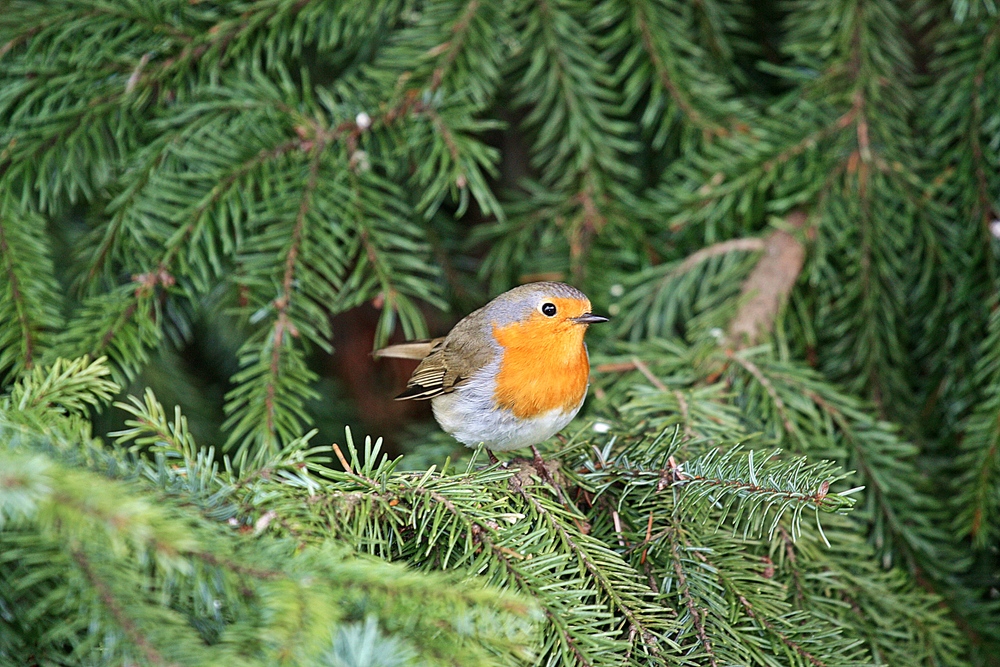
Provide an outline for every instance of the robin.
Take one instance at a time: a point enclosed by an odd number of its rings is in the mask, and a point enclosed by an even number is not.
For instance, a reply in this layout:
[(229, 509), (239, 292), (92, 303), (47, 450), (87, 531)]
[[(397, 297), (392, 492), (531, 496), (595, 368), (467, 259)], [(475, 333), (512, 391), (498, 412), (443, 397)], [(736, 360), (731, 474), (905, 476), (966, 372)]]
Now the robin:
[(508, 451), (531, 446), (537, 459), (541, 459), (535, 446), (555, 434), (570, 422), (583, 405), (589, 382), (589, 360), (584, 338), (588, 326), (608, 319), (592, 313), (590, 300), (576, 288), (557, 282), (536, 282), (511, 289), (459, 321), (445, 337), (389, 346), (376, 352), (374, 356), (421, 360), (397, 400), (431, 400), (433, 412), (442, 429), (470, 448), (482, 444), (495, 462), (494, 451)]

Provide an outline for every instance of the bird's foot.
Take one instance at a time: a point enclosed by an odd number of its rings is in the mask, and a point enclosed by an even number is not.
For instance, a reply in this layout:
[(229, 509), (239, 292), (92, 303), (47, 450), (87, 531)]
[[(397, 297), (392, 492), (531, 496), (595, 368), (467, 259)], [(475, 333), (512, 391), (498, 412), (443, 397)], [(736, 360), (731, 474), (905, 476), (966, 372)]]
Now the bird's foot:
[(536, 446), (532, 445), (533, 459), (532, 464), (537, 474), (542, 481), (547, 483), (553, 487), (561, 497), (561, 487), (556, 481), (550, 470), (550, 466), (545, 462)]
[(533, 453), (533, 464), (538, 474), (551, 483), (551, 476), (547, 470), (545, 462), (536, 446), (531, 444), (531, 449)]

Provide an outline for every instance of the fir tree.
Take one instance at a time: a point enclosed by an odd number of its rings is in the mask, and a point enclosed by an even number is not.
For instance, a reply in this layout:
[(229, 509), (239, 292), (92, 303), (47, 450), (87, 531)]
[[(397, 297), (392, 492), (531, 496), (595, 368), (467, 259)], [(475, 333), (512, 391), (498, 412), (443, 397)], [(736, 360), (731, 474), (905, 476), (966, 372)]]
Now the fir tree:
[[(753, 3), (730, 0), (434, 0), (65, 0), (0, 0), (0, 663), (16, 665), (804, 665), (989, 665), (1000, 655), (1000, 389), (998, 246), (1000, 206), (1000, 9), (993, 0), (836, 0)], [(565, 441), (544, 444), (546, 475), (522, 459), (489, 466), (480, 450), (447, 458), (444, 435), (330, 436), (326, 413), (351, 409), (316, 364), (338, 341), (333, 316), (379, 310), (372, 346), (441, 329), (427, 317), (451, 306), (456, 316), (523, 280), (557, 278), (580, 286), (614, 322), (591, 339), (592, 396)], [(406, 456), (389, 458), (377, 436), (409, 439)], [(194, 349), (209, 350), (200, 370), (182, 361)]]

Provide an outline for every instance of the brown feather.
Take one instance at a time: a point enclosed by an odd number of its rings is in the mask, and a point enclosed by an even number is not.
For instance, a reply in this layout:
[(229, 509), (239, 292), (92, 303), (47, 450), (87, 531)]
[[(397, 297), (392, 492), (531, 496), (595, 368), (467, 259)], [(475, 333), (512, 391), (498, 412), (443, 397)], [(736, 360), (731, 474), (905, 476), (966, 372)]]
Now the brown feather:
[(447, 373), (443, 351), (445, 339), (438, 339), (437, 343), (422, 360), (408, 380), (406, 391), (396, 397), (396, 400), (424, 400), (432, 398), (446, 391), (445, 380)]
[(376, 351), (372, 354), (376, 358), (395, 358), (417, 360), (423, 360), (431, 351), (443, 338), (420, 340), (391, 345)]

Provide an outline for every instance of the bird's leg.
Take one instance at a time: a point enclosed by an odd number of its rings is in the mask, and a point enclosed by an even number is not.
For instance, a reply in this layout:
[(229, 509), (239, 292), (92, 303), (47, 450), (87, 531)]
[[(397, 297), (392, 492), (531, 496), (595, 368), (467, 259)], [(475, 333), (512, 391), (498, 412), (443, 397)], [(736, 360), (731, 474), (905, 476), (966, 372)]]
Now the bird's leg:
[(548, 476), (544, 461), (539, 451), (535, 445), (531, 445), (531, 449), (534, 455), (533, 464), (536, 469), (541, 475)]
[(493, 452), (492, 450), (486, 448), (486, 452), (488, 456), (489, 460), (491, 464), (495, 464), (499, 463), (499, 460)]
[(531, 448), (534, 455), (533, 465), (540, 479), (550, 485), (556, 493), (560, 501), (564, 506), (568, 503), (565, 498), (560, 485), (556, 482), (555, 478), (551, 475), (547, 466), (536, 446), (532, 445)]
[(531, 444), (531, 448), (534, 456), (533, 461), (533, 465), (540, 478), (551, 485), (558, 490), (558, 486), (553, 478), (550, 474), (545, 462), (536, 446)]

